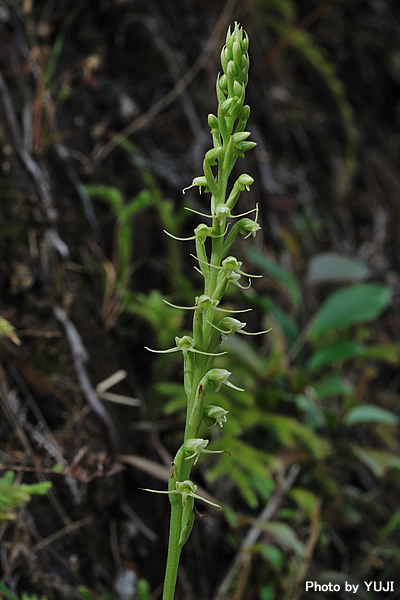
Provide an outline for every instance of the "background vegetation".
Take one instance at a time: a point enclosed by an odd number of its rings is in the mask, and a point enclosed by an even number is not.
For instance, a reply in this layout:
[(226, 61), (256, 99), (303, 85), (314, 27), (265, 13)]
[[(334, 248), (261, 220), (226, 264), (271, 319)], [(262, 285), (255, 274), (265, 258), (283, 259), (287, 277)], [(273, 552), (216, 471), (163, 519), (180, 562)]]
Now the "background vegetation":
[[(224, 341), (230, 359), (218, 358), (218, 366), (232, 371), (232, 381), (247, 389), (242, 393), (225, 387), (214, 400), (230, 411), (227, 426), (210, 430), (215, 445), (232, 453), (200, 460), (195, 482), (225, 506), (222, 514), (207, 509), (207, 519), (200, 515), (184, 552), (176, 600), (293, 600), (326, 597), (305, 591), (305, 580), (334, 583), (392, 580), (399, 596), (400, 480), (399, 427), (399, 235), (400, 5), (394, 0), (227, 0), (160, 0), (66, 1), (3, 0), (0, 4), (0, 491), (0, 596), (11, 599), (159, 599), (166, 551), (169, 506), (166, 498), (144, 494), (137, 487), (165, 487), (172, 455), (180, 443), (184, 406), (180, 357), (149, 355), (143, 346), (166, 348), (190, 324), (187, 315), (162, 302), (191, 305), (200, 285), (189, 258), (190, 247), (162, 235), (162, 228), (180, 237), (191, 235), (199, 220), (183, 206), (205, 211), (207, 200), (193, 192), (180, 193), (200, 173), (203, 154), (210, 141), (206, 115), (215, 109), (215, 78), (226, 27), (238, 19), (250, 36), (249, 129), (259, 146), (248, 156), (246, 170), (256, 181), (241, 207), (243, 213), (259, 203), (262, 228), (252, 244), (237, 250), (248, 271), (264, 273), (248, 292), (235, 291), (228, 299), (233, 308), (253, 307), (246, 319), (250, 331), (273, 328), (263, 339), (238, 336)], [(368, 600), (383, 597), (360, 586), (357, 598)]]

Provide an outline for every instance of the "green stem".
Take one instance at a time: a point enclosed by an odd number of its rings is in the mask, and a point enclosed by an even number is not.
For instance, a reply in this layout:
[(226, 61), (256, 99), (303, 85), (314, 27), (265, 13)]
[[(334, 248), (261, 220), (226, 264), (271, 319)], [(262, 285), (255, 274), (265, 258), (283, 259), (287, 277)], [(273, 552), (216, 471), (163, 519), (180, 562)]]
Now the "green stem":
[(168, 552), (167, 561), (165, 574), (164, 585), (162, 600), (174, 600), (174, 596), (181, 550), (179, 543), (181, 525), (182, 509), (182, 505), (179, 497), (177, 500), (171, 503), (171, 509)]

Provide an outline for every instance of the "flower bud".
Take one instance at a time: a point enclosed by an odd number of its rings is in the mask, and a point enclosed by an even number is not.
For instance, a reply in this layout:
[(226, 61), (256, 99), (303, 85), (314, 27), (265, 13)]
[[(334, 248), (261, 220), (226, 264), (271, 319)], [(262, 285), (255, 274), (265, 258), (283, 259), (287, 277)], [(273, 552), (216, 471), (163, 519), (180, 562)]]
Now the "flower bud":
[(216, 147), (218, 148), (213, 148), (206, 153), (205, 156), (205, 160), (211, 165), (216, 164), (216, 160), (220, 157), (223, 151), (224, 150), (220, 147)]
[(232, 47), (232, 54), (235, 65), (240, 66), (242, 57), (241, 46), (239, 41), (234, 41)]
[(233, 86), (233, 90), (235, 95), (239, 98), (242, 94), (243, 89), (243, 85), (239, 83), (239, 82), (235, 80)]
[(231, 28), (229, 25), (226, 38), (226, 48), (227, 52), (230, 56), (232, 55), (233, 37), (231, 32)]
[(249, 39), (247, 33), (244, 31), (242, 32), (243, 36), (241, 40), (241, 49), (243, 54), (247, 53), (248, 51), (249, 43)]
[(234, 63), (231, 59), (228, 63), (226, 73), (228, 79), (231, 78), (233, 82), (234, 81), (236, 73), (236, 68)]
[(237, 133), (234, 133), (232, 137), (233, 137), (233, 141), (235, 145), (236, 144), (244, 141), (250, 136), (250, 132), (241, 132)]
[(222, 91), (226, 90), (227, 86), (227, 77), (224, 73), (220, 78), (219, 76), (218, 83), (219, 89)]
[(235, 144), (235, 146), (239, 152), (245, 152), (253, 148), (257, 145), (257, 143), (249, 141), (245, 141), (238, 144)]
[(208, 116), (208, 124), (211, 129), (218, 129), (219, 124), (218, 123), (218, 118), (213, 114), (211, 112)]
[(226, 47), (225, 45), (222, 49), (220, 56), (221, 64), (224, 72), (226, 72), (228, 61), (229, 60), (228, 56), (228, 52)]
[(222, 113), (225, 115), (229, 115), (229, 111), (231, 110), (233, 103), (233, 98), (229, 97), (231, 98), (229, 98), (222, 102), (221, 107)]

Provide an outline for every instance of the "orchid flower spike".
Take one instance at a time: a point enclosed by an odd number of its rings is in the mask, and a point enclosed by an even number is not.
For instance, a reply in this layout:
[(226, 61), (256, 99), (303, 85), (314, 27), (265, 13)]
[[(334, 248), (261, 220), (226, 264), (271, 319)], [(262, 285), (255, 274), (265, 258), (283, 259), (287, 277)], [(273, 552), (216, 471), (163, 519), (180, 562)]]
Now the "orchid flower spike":
[(199, 191), (200, 195), (202, 192), (202, 188), (203, 186), (206, 193), (210, 191), (207, 185), (207, 181), (205, 176), (201, 176), (194, 178), (191, 185), (187, 187), (182, 190), (182, 193), (185, 194), (186, 190), (190, 189), (193, 187), (199, 187)]
[(258, 335), (265, 334), (271, 331), (271, 327), (270, 329), (258, 332), (247, 332), (243, 330), (246, 325), (246, 323), (240, 321), (234, 318), (230, 317), (224, 317), (217, 326), (209, 321), (208, 320), (209, 324), (225, 336), (230, 338), (234, 333), (238, 333), (244, 335)]
[(155, 353), (172, 353), (182, 351), (185, 360), (186, 360), (188, 352), (196, 353), (208, 356), (220, 356), (228, 352), (214, 353), (204, 352), (194, 348), (194, 340), (190, 336), (186, 336), (180, 337), (175, 337), (176, 347), (164, 350), (158, 350), (152, 349), (146, 346), (144, 347), (149, 351)]
[(201, 383), (205, 387), (207, 383), (211, 381), (217, 386), (215, 391), (218, 392), (223, 385), (229, 387), (238, 391), (244, 391), (244, 389), (238, 387), (227, 380), (231, 374), (231, 372), (225, 369), (218, 368), (214, 368), (209, 370), (203, 378), (202, 377)]
[(138, 488), (141, 490), (154, 493), (162, 494), (166, 494), (181, 495), (182, 499), (182, 506), (185, 507), (187, 502), (187, 498), (190, 497), (200, 500), (215, 507), (219, 510), (221, 510), (221, 506), (197, 494), (197, 486), (193, 482), (189, 480), (181, 481), (176, 481), (176, 490), (157, 490), (146, 488)]
[(217, 312), (230, 313), (241, 313), (248, 312), (252, 310), (251, 308), (238, 310), (232, 309), (228, 309), (222, 308), (218, 306), (219, 302), (218, 300), (210, 298), (208, 295), (203, 294), (196, 297), (195, 300), (195, 305), (187, 307), (174, 304), (164, 299), (163, 300), (164, 303), (174, 308), (184, 310), (195, 310), (199, 308), (206, 310), (213, 310)]
[(178, 237), (172, 234), (165, 230), (162, 231), (170, 237), (178, 241), (189, 241), (199, 239), (204, 244), (207, 238), (208, 237), (215, 238), (219, 238), (224, 237), (228, 229), (229, 225), (226, 226), (225, 230), (222, 234), (216, 235), (212, 233), (212, 227), (206, 225), (206, 224), (202, 223), (195, 228), (194, 233), (195, 235), (188, 237), (184, 238)]
[(250, 210), (240, 214), (236, 215), (231, 214), (230, 209), (226, 204), (216, 206), (214, 214), (209, 214), (198, 211), (189, 207), (184, 207), (185, 210), (206, 218), (212, 219), (215, 217), (219, 219), (223, 217), (230, 218), (234, 219), (243, 217), (254, 212), (258, 212), (258, 203), (256, 208)]
[(264, 275), (255, 275), (249, 274), (241, 270), (241, 267), (243, 263), (232, 256), (229, 256), (223, 260), (220, 266), (210, 264), (206, 262), (191, 254), (192, 257), (196, 259), (199, 263), (205, 264), (213, 268), (223, 270), (227, 272), (228, 278), (233, 273), (243, 276), (251, 278), (262, 278)]
[(197, 438), (195, 439), (189, 439), (184, 442), (183, 448), (186, 453), (190, 453), (190, 456), (188, 456), (183, 460), (187, 461), (195, 458), (193, 465), (197, 464), (201, 453), (206, 453), (210, 454), (215, 453), (221, 453), (226, 452), (230, 454), (227, 450), (216, 450), (214, 451), (205, 449), (209, 443), (209, 441), (201, 438)]

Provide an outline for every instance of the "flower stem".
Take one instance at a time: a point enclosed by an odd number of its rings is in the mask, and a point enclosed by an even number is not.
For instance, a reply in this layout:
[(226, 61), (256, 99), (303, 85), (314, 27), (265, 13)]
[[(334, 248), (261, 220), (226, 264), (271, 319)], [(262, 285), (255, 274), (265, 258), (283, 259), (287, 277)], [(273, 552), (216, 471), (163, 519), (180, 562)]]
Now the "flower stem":
[[(204, 277), (204, 294), (198, 298), (209, 298), (209, 305), (203, 304), (196, 298), (193, 321), (193, 337), (176, 338), (177, 347), (161, 352), (183, 352), (184, 362), (184, 386), (187, 398), (187, 410), (183, 444), (178, 451), (171, 466), (171, 473), (168, 484), (168, 492), (171, 506), (168, 554), (162, 600), (174, 600), (174, 596), (181, 550), (190, 534), (194, 519), (194, 499), (200, 499), (220, 509), (218, 505), (196, 494), (196, 487), (189, 479), (192, 467), (196, 464), (201, 452), (210, 453), (216, 452), (205, 449), (209, 441), (198, 437), (203, 417), (209, 420), (211, 414), (216, 414), (215, 421), (221, 428), (226, 421), (227, 410), (211, 404), (204, 414), (205, 389), (209, 381), (216, 385), (217, 392), (223, 384), (241, 390), (227, 381), (231, 372), (225, 369), (213, 369), (213, 362), (220, 342), (218, 331), (223, 333), (220, 312), (229, 312), (217, 307), (230, 282), (242, 287), (238, 280), (248, 274), (240, 268), (242, 263), (234, 258), (224, 259), (232, 244), (237, 233), (250, 230), (254, 235), (259, 226), (247, 219), (246, 228), (237, 226), (229, 236), (227, 220), (239, 197), (241, 191), (248, 189), (253, 180), (248, 174), (242, 174), (234, 185), (227, 200), (227, 190), (229, 179), (237, 158), (256, 144), (247, 141), (249, 133), (243, 131), (251, 110), (244, 103), (244, 91), (247, 84), (249, 63), (247, 35), (236, 22), (233, 31), (229, 27), (226, 44), (221, 53), (221, 61), (224, 74), (217, 79), (218, 116), (208, 115), (214, 147), (206, 153), (203, 163), (204, 176), (193, 179), (193, 185), (211, 193), (212, 228), (202, 223), (195, 231), (196, 255), (198, 265), (197, 269)], [(207, 252), (206, 243), (209, 236), (211, 244)], [(237, 321), (239, 327), (246, 325)], [(218, 172), (215, 176), (212, 168)]]
[(182, 505), (180, 501), (171, 503), (171, 509), (168, 552), (165, 574), (164, 585), (162, 600), (174, 600), (174, 596), (181, 550), (179, 543), (181, 518), (182, 516)]

